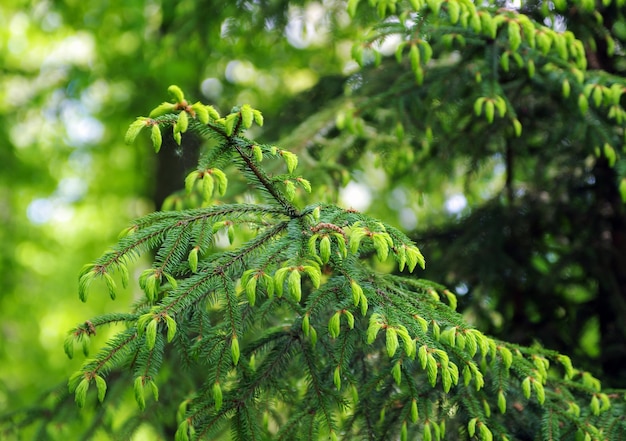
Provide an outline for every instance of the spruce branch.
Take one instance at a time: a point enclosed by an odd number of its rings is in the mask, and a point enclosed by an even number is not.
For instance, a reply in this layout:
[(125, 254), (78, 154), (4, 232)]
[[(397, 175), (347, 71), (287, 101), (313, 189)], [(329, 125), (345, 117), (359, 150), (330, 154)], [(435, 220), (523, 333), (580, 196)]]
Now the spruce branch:
[(249, 169), (256, 177), (261, 185), (266, 189), (269, 194), (273, 196), (278, 203), (284, 208), (286, 212), (291, 218), (295, 218), (301, 216), (301, 214), (297, 208), (287, 200), (283, 194), (271, 183), (265, 174), (259, 169), (251, 158), (243, 152), (241, 148), (236, 142), (232, 144)]
[[(292, 175), (298, 159), (286, 150), (256, 144), (240, 134), (258, 119), (253, 108), (244, 105), (222, 118), (206, 109), (207, 121), (198, 121), (203, 112), (198, 103), (192, 112), (185, 105), (173, 108), (187, 116), (166, 114), (138, 121), (173, 128), (178, 141), (187, 130), (218, 141), (185, 180), (188, 193), (202, 185), (206, 203), (210, 203), (216, 185), (224, 196), (228, 163), (235, 163), (248, 183), (268, 197), (267, 204), (225, 204), (145, 216), (131, 225), (113, 249), (81, 272), (81, 298), (95, 278), (103, 277), (110, 291), (115, 287), (109, 273), (115, 269), (126, 275), (130, 260), (149, 250), (155, 251), (153, 265), (138, 278), (147, 300), (138, 303), (133, 313), (96, 319), (75, 329), (65, 351), (71, 351), (76, 340), (85, 346), (96, 325), (119, 321), (129, 324), (69, 381), (78, 403), (84, 405), (90, 382), (96, 382), (100, 399), (106, 386), (102, 375), (128, 367), (133, 371), (135, 398), (140, 409), (146, 409), (146, 388), (158, 399), (159, 390), (171, 393), (172, 384), (157, 385), (162, 367), (175, 357), (196, 374), (190, 376), (191, 394), (174, 394), (181, 402), (176, 439), (208, 439), (229, 431), (237, 438), (316, 439), (321, 433), (333, 439), (359, 437), (374, 439), (415, 436), (442, 440), (448, 424), (467, 439), (509, 435), (507, 420), (518, 402), (525, 402), (523, 410), (541, 423), (543, 436), (550, 437), (563, 427), (595, 437), (599, 432), (596, 425), (608, 420), (616, 399), (601, 391), (596, 379), (574, 370), (566, 356), (539, 348), (527, 348), (492, 339), (470, 325), (456, 310), (456, 296), (438, 283), (407, 276), (426, 263), (419, 249), (403, 232), (367, 215), (327, 204), (312, 204), (300, 210), (292, 201), (296, 183), (306, 190), (308, 180)], [(225, 229), (242, 240), (224, 251), (212, 246), (214, 233)], [(270, 176), (260, 164), (264, 157), (284, 160), (289, 174)], [(376, 262), (389, 262), (393, 256), (398, 272), (382, 271)], [(588, 405), (584, 426), (576, 414)], [(271, 414), (277, 428), (260, 423)]]

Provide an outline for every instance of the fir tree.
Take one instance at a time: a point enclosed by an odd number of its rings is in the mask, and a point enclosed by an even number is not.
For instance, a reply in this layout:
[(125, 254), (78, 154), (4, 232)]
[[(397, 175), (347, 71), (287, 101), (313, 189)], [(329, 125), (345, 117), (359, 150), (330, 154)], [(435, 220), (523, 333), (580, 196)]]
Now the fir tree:
[[(174, 99), (157, 107), (148, 117), (138, 118), (126, 134), (129, 142), (147, 130), (158, 153), (165, 136), (184, 146), (182, 137), (190, 131), (206, 143), (197, 167), (185, 178), (185, 193), (172, 195), (164, 206), (173, 210), (156, 212), (132, 222), (113, 249), (81, 271), (79, 297), (86, 301), (92, 283), (103, 283), (113, 299), (119, 283), (130, 284), (131, 263), (144, 254), (153, 264), (137, 278), (143, 294), (129, 312), (105, 314), (85, 322), (71, 331), (64, 347), (70, 358), (78, 345), (87, 355), (90, 339), (109, 324), (121, 324), (121, 330), (69, 380), (69, 390), (55, 390), (43, 406), (9, 417), (15, 431), (42, 419), (38, 439), (45, 439), (55, 422), (67, 424), (72, 400), (85, 411), (87, 440), (97, 433), (126, 439), (146, 424), (161, 437), (182, 439), (543, 439), (621, 439), (625, 433), (623, 391), (604, 390), (590, 373), (573, 367), (567, 355), (537, 346), (521, 346), (486, 336), (455, 311), (457, 297), (438, 282), (418, 278), (425, 261), (417, 245), (395, 227), (362, 213), (325, 201), (306, 204), (312, 183), (298, 173), (298, 156), (281, 146), (257, 143), (245, 131), (263, 123), (261, 112), (243, 104), (224, 116), (203, 103), (190, 104), (177, 86), (170, 87)], [(393, 173), (409, 176), (434, 147), (433, 137), (453, 139), (476, 164), (489, 157), (477, 146), (509, 152), (522, 132), (539, 124), (516, 100), (539, 75), (547, 92), (569, 104), (566, 115), (584, 124), (585, 152), (613, 171), (623, 130), (606, 122), (623, 120), (623, 81), (616, 76), (588, 72), (583, 42), (568, 31), (559, 33), (526, 15), (495, 3), (478, 6), (466, 1), (373, 1), (378, 14), (374, 33), (352, 51), (372, 80), (359, 85), (359, 78), (352, 78), (351, 97), (337, 100), (306, 123), (309, 135), (332, 127), (343, 130), (326, 152), (314, 152), (345, 162), (354, 145), (366, 152), (397, 143), (381, 160)], [(374, 47), (392, 35), (402, 35), (395, 69)], [(435, 87), (421, 87), (430, 73), (464, 79)], [(347, 10), (372, 20), (366, 4), (350, 0)], [(137, 408), (126, 408), (126, 390), (133, 390)], [(582, 15), (590, 15), (595, 5), (580, 1)], [(389, 117), (392, 106), (407, 118), (397, 121)], [(543, 17), (556, 15), (548, 3), (542, 3)], [(229, 181), (250, 191), (227, 192)], [(415, 157), (414, 143), (423, 146), (422, 157)], [(564, 11), (566, 2), (555, 2), (556, 11)], [(606, 2), (612, 9), (624, 2)], [(463, 122), (451, 126), (450, 118)], [(439, 173), (434, 183), (447, 177)], [(445, 154), (448, 145), (437, 145)]]
[[(264, 122), (261, 113), (247, 105), (236, 107), (225, 117), (201, 103), (189, 104), (178, 87), (171, 86), (174, 102), (163, 104), (131, 125), (126, 138), (131, 143), (141, 130), (149, 130), (156, 151), (160, 150), (164, 129), (179, 143), (188, 130), (209, 142), (197, 168), (185, 180), (186, 196), (178, 199), (180, 205), (201, 199), (203, 207), (153, 213), (134, 222), (113, 249), (85, 268), (80, 277), (80, 298), (86, 300), (92, 282), (103, 281), (114, 299), (117, 273), (125, 285), (129, 282), (129, 264), (143, 253), (154, 252), (153, 265), (138, 277), (144, 295), (129, 313), (102, 315), (79, 326), (71, 332), (65, 345), (68, 354), (106, 324), (123, 322), (127, 327), (113, 338), (70, 379), (69, 388), (80, 408), (96, 398), (109, 408), (107, 387), (131, 387), (140, 411), (126, 423), (160, 420), (158, 399), (170, 413), (177, 406), (175, 439), (392, 439), (566, 439), (616, 439), (624, 433), (622, 396), (601, 390), (599, 380), (573, 367), (568, 356), (538, 347), (522, 347), (491, 338), (469, 325), (455, 310), (456, 296), (440, 285), (412, 274), (426, 263), (419, 249), (400, 230), (354, 210), (320, 203), (302, 206), (303, 194), (312, 190), (308, 181), (297, 173), (298, 157), (281, 147), (257, 143), (244, 136), (244, 131)], [(255, 203), (227, 203), (215, 198), (224, 196), (235, 167), (260, 200)], [(284, 172), (271, 174), (265, 168), (275, 160), (284, 162)], [(225, 235), (231, 245), (221, 250), (217, 242)]]

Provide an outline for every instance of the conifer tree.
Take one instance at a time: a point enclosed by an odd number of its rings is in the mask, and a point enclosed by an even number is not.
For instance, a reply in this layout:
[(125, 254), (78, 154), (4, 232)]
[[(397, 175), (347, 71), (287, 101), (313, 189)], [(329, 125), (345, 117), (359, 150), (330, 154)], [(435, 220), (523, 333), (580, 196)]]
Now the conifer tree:
[[(152, 264), (136, 278), (143, 293), (129, 312), (107, 314), (88, 320), (70, 332), (64, 348), (70, 358), (78, 346), (88, 355), (90, 339), (109, 324), (123, 325), (118, 333), (71, 377), (68, 389), (56, 389), (44, 406), (12, 417), (14, 431), (41, 419), (37, 440), (64, 436), (57, 423), (67, 424), (74, 401), (84, 411), (83, 437), (128, 438), (144, 426), (165, 439), (339, 439), (618, 440), (626, 433), (624, 391), (604, 390), (589, 372), (575, 368), (567, 355), (537, 346), (520, 346), (487, 336), (456, 312), (457, 297), (440, 283), (419, 278), (426, 262), (417, 245), (394, 226), (354, 210), (341, 208), (330, 201), (310, 201), (311, 185), (288, 146), (258, 143), (249, 134), (264, 122), (260, 111), (244, 104), (221, 116), (213, 106), (188, 102), (179, 87), (169, 87), (173, 98), (134, 122), (126, 134), (128, 143), (147, 130), (157, 153), (169, 137), (184, 148), (189, 131), (206, 143), (198, 165), (184, 180), (185, 192), (171, 196), (163, 210), (133, 221), (112, 249), (80, 272), (79, 297), (86, 301), (93, 283), (103, 284), (114, 299), (118, 283), (133, 283), (134, 260), (145, 255)], [(337, 158), (381, 127), (363, 151), (374, 150), (393, 141), (401, 145), (381, 159), (389, 169), (408, 174), (418, 161), (408, 139), (430, 148), (434, 136), (466, 137), (476, 142), (463, 144), (479, 162), (481, 134), (493, 128), (511, 142), (535, 123), (521, 113), (514, 98), (529, 85), (512, 75), (501, 80), (502, 71), (546, 76), (549, 91), (558, 90), (565, 100), (576, 97), (577, 119), (600, 121), (590, 125), (588, 152), (612, 168), (618, 160), (617, 144), (624, 131), (603, 123), (623, 118), (621, 79), (587, 73), (583, 43), (567, 32), (557, 32), (516, 11), (462, 1), (419, 1), (371, 0), (379, 16), (375, 35), (353, 49), (355, 58), (367, 68), (385, 67), (378, 79), (389, 87), (388, 94), (368, 96), (368, 87), (380, 87), (373, 82), (354, 88), (354, 99), (339, 100), (328, 118), (343, 132), (326, 156)], [(474, 82), (457, 83), (445, 93), (474, 97), (470, 102), (455, 102), (442, 113), (421, 103), (437, 104), (443, 90), (420, 88), (429, 72), (470, 75)], [(396, 52), (398, 67), (394, 70), (374, 46), (394, 33), (404, 36)], [(484, 51), (485, 59), (459, 70), (454, 61), (458, 51)], [(408, 119), (386, 126), (386, 105), (401, 103)], [(366, 3), (350, 0), (347, 8), (370, 18)], [(450, 118), (463, 118), (466, 133), (452, 133)], [(127, 407), (127, 391), (133, 391), (135, 407)], [(400, 94), (420, 100), (387, 100)], [(317, 125), (328, 128), (328, 120), (318, 116)], [(228, 191), (233, 182), (247, 190)], [(582, 1), (582, 10), (589, 12), (594, 6)]]
[[(144, 421), (166, 430), (159, 422), (162, 412), (176, 413), (175, 439), (432, 439), (618, 439), (624, 432), (622, 395), (601, 390), (599, 380), (573, 367), (568, 356), (541, 348), (526, 348), (493, 339), (472, 327), (455, 310), (456, 296), (442, 286), (413, 274), (426, 263), (419, 249), (400, 230), (354, 210), (318, 203), (301, 206), (311, 183), (298, 173), (298, 157), (282, 147), (257, 143), (243, 134), (255, 124), (263, 125), (262, 113), (246, 104), (221, 117), (213, 107), (200, 103), (190, 104), (176, 85), (170, 87), (174, 102), (166, 102), (132, 124), (126, 138), (131, 143), (142, 130), (148, 130), (156, 151), (160, 149), (164, 131), (181, 145), (188, 130), (208, 141), (198, 165), (185, 179), (186, 196), (179, 198), (180, 210), (156, 212), (132, 222), (113, 249), (83, 269), (80, 278), (80, 298), (86, 301), (91, 283), (101, 281), (115, 299), (117, 274), (123, 284), (129, 283), (129, 264), (142, 254), (154, 252), (153, 264), (138, 279), (144, 295), (128, 313), (107, 314), (88, 321), (71, 331), (64, 349), (72, 357), (75, 344), (83, 344), (104, 325), (123, 322), (126, 327), (69, 379), (69, 387), (79, 408), (89, 405), (97, 398), (105, 409), (116, 407), (121, 397), (107, 391), (132, 387), (138, 408), (124, 429)], [(230, 203), (216, 198), (227, 195), (227, 183), (239, 172), (255, 195), (256, 203)], [(283, 171), (274, 174), (267, 171), (273, 161), (285, 162)], [(218, 242), (225, 235), (231, 245), (221, 249)], [(117, 434), (103, 419), (94, 422)], [(184, 208), (201, 200), (201, 208)], [(398, 271), (388, 271), (393, 261)], [(165, 416), (172, 425), (174, 415)]]

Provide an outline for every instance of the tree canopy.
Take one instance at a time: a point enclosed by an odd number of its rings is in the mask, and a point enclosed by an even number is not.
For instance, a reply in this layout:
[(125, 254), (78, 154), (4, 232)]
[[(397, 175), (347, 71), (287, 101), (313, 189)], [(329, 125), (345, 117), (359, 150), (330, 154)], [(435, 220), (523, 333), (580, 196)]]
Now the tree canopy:
[[(27, 9), (17, 0), (2, 6), (2, 143), (3, 248), (0, 254), (4, 312), (0, 400), (3, 435), (41, 438), (126, 436), (169, 439), (201, 431), (226, 438), (290, 436), (326, 437), (382, 439), (386, 436), (533, 439), (619, 439), (623, 434), (624, 331), (620, 321), (626, 311), (626, 172), (623, 98), (626, 30), (623, 1), (504, 2), (326, 1), (36, 3)], [(119, 290), (105, 262), (145, 234), (144, 257), (128, 267), (125, 256), (110, 268), (128, 273), (129, 287)], [(160, 152), (151, 155), (149, 135), (128, 146), (123, 135), (129, 123), (156, 106), (173, 83), (174, 100), (130, 127), (149, 131)], [(64, 342), (69, 355), (77, 343), (93, 359), (66, 361), (59, 352)], [(191, 301), (178, 294), (202, 278), (207, 284)], [(96, 261), (129, 222), (133, 232)], [(85, 296), (92, 277), (107, 281), (93, 284), (87, 305), (78, 305), (75, 292)], [(204, 343), (192, 345), (206, 324), (211, 329)], [(132, 337), (131, 350), (118, 354), (114, 348)], [(425, 271), (409, 276), (422, 257), (426, 258)], [(73, 369), (78, 371), (68, 393), (64, 380)], [(82, 264), (95, 262), (76, 283)], [(206, 426), (218, 412), (223, 425)], [(225, 300), (239, 302), (238, 308), (224, 308)], [(229, 369), (219, 373), (220, 360), (227, 360)], [(268, 375), (285, 368), (282, 380)], [(106, 301), (108, 291), (118, 297), (114, 304)], [(315, 303), (332, 291), (337, 298)], [(241, 316), (225, 320), (223, 310)]]

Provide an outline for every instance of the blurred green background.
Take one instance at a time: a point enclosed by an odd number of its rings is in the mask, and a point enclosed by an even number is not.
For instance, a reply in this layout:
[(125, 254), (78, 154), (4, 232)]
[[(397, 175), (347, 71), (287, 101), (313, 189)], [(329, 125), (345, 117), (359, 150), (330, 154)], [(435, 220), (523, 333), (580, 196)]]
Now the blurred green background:
[(212, 103), (226, 111), (235, 103), (247, 102), (262, 109), (268, 119), (293, 95), (315, 84), (321, 75), (341, 72), (350, 61), (350, 41), (328, 41), (331, 11), (344, 5), (298, 4), (305, 2), (258, 2), (113, 0), (109, 1), (6, 1), (0, 7), (0, 311), (0, 413), (34, 402), (43, 391), (66, 379), (82, 360), (68, 360), (63, 353), (63, 339), (72, 326), (104, 311), (125, 310), (132, 301), (134, 285), (112, 305), (106, 293), (93, 294), (85, 305), (77, 299), (77, 275), (82, 265), (98, 257), (133, 218), (156, 209), (166, 194), (181, 187), (180, 171), (195, 165), (192, 158), (171, 148), (157, 161), (149, 144), (124, 145), (124, 134), (128, 124), (166, 98), (169, 84), (178, 84), (191, 97)]

